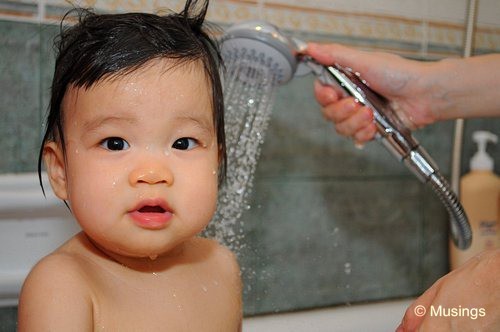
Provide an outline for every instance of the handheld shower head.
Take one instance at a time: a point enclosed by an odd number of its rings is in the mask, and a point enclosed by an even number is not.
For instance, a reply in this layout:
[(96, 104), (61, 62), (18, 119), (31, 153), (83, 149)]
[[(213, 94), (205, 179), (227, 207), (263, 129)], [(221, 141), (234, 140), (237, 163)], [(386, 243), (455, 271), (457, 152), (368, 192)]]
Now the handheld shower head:
[(275, 84), (280, 85), (285, 84), (291, 80), (296, 72), (301, 72), (298, 56), (307, 46), (304, 42), (285, 36), (278, 28), (268, 22), (255, 20), (243, 22), (232, 26), (226, 30), (222, 38), (221, 47), (221, 52), (225, 62), (238, 61), (254, 61), (260, 65), (264, 65), (271, 70), (276, 77)]
[(274, 84), (280, 85), (288, 82), (295, 76), (299, 76), (312, 71), (322, 83), (336, 87), (348, 95), (355, 97), (360, 103), (371, 108), (374, 114), (374, 119), (377, 129), (377, 138), (399, 161), (404, 163), (416, 176), (420, 181), (430, 184), (447, 209), (451, 217), (451, 232), (453, 241), (458, 248), (465, 249), (470, 246), (472, 238), (471, 230), (465, 213), (457, 197), (440, 173), (436, 164), (398, 117), (386, 99), (369, 88), (365, 81), (361, 79), (360, 74), (339, 65), (325, 66), (318, 63), (310, 57), (302, 55), (307, 43), (285, 36), (276, 26), (264, 21), (247, 21), (230, 27), (224, 34), (221, 41), (221, 50), (222, 56), (227, 63), (246, 61), (257, 63), (268, 68), (275, 77)]

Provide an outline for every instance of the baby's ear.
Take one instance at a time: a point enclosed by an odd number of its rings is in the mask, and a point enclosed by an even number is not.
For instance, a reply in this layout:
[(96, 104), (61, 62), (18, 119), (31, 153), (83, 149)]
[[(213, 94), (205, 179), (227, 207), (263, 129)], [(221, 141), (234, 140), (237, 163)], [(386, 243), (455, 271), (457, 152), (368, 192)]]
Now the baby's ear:
[(64, 155), (60, 145), (55, 142), (51, 141), (51, 142), (46, 143), (44, 147), (43, 156), (49, 180), (50, 180), (51, 186), (54, 192), (57, 197), (63, 200), (68, 200), (66, 175)]

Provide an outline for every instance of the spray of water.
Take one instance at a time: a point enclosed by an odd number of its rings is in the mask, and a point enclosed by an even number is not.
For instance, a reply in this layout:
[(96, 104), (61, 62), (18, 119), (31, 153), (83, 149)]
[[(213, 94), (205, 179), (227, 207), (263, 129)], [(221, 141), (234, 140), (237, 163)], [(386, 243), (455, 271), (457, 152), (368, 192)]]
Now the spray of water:
[(275, 81), (277, 76), (275, 71), (270, 62), (252, 53), (247, 54), (233, 54), (229, 57), (225, 55), (226, 67), (226, 73), (224, 77), (225, 127), (227, 151), (227, 178), (225, 184), (220, 188), (218, 208), (213, 220), (206, 231), (207, 235), (213, 238), (227, 246), (236, 253), (245, 245), (242, 243), (243, 233), (241, 217), (244, 211), (250, 209), (249, 200), (252, 189), (254, 174), (272, 109), (276, 87)]

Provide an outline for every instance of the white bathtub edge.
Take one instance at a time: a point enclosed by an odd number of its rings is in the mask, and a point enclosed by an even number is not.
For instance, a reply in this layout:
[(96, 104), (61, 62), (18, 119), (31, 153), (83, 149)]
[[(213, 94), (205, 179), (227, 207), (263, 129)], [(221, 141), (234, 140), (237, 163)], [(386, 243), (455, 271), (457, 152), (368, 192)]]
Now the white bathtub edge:
[(251, 317), (243, 319), (243, 332), (263, 332), (267, 331), (278, 332), (327, 332), (334, 331), (338, 332), (367, 331), (394, 331), (401, 321), (408, 306), (412, 303), (414, 299), (401, 299), (374, 303), (339, 306), (288, 313), (260, 316)]

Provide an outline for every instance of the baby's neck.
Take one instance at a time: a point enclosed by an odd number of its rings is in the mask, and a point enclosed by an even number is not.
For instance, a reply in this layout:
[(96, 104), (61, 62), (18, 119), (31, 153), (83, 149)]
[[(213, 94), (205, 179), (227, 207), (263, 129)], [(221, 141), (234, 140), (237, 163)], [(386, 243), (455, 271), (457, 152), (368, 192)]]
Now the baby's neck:
[(89, 250), (90, 250), (102, 258), (108, 261), (111, 261), (132, 270), (140, 272), (151, 273), (164, 271), (181, 262), (185, 257), (185, 243), (183, 243), (166, 253), (161, 255), (141, 256), (133, 256), (119, 253), (109, 250), (95, 242), (84, 233), (84, 239)]

